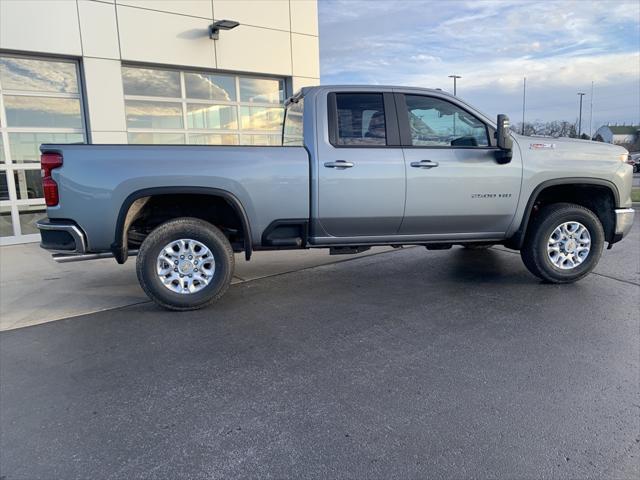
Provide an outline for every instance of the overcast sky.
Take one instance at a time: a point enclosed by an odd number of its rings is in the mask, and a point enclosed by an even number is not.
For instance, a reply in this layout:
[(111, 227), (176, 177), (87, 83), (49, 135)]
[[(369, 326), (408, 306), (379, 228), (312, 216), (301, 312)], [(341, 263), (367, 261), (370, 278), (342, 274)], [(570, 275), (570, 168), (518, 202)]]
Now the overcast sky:
[(343, 83), (411, 85), (453, 90), (450, 74), (459, 74), (458, 95), (492, 116), (501, 113), (509, 113), (513, 124), (522, 120), (522, 77), (527, 76), (527, 120), (576, 120), (578, 113), (578, 91), (585, 92), (583, 112), (583, 131), (589, 127), (591, 81), (595, 82), (593, 101), (593, 130), (605, 122), (640, 123), (640, 2), (619, 0), (581, 1), (526, 1), (522, 0), (474, 1), (442, 0), (319, 0), (321, 80), (324, 84)]

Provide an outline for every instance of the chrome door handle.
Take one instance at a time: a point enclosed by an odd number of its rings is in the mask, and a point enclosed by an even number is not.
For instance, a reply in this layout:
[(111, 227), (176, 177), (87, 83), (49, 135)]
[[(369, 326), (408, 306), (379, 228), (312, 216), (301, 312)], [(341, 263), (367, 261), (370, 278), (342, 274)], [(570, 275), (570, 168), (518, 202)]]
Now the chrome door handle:
[(411, 162), (411, 167), (418, 168), (423, 168), (428, 169), (436, 167), (440, 164), (439, 163), (434, 161), (428, 160), (420, 160), (422, 161)]
[(338, 160), (334, 162), (325, 162), (324, 165), (327, 168), (332, 168), (343, 169), (350, 168), (354, 166), (354, 163), (345, 161), (343, 160)]

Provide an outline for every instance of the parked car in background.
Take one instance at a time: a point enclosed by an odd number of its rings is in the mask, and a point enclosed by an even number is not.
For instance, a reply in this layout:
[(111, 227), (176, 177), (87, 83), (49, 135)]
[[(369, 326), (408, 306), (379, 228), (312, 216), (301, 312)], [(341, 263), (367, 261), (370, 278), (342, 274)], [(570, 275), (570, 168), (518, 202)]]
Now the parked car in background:
[(633, 172), (636, 173), (640, 171), (640, 152), (632, 152), (629, 154), (629, 158), (627, 162), (628, 163), (633, 166)]
[(282, 147), (132, 145), (42, 145), (42, 172), (48, 219), (39, 222), (43, 248), (56, 252), (58, 260), (101, 258), (110, 255), (123, 264), (131, 253), (137, 253), (137, 272), (140, 284), (149, 297), (163, 307), (178, 310), (197, 309), (219, 298), (229, 286), (234, 268), (234, 252), (243, 252), (248, 261), (255, 250), (325, 248), (333, 254), (355, 254), (376, 245), (422, 245), (429, 249), (500, 244), (520, 252), (525, 265), (534, 275), (548, 282), (563, 283), (578, 281), (595, 268), (605, 243), (615, 244), (629, 232), (635, 213), (631, 208), (632, 167), (626, 163), (628, 152), (622, 147), (584, 140), (535, 138), (510, 133), (508, 119), (503, 114), (493, 121), (460, 99), (439, 90), (372, 86), (326, 86), (305, 88), (287, 102)]

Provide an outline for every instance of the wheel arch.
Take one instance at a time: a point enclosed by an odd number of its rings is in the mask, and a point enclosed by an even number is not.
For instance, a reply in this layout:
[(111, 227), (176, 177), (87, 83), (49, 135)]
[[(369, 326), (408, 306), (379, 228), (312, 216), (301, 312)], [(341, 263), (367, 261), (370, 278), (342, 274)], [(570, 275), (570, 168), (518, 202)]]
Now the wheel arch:
[[(549, 194), (554, 189), (559, 192), (563, 190), (576, 189), (576, 190), (594, 188), (608, 193), (613, 204), (610, 213), (601, 208), (600, 212), (594, 211), (603, 224), (607, 241), (610, 241), (610, 236), (615, 228), (615, 220), (613, 216), (613, 210), (620, 202), (619, 192), (615, 184), (609, 180), (585, 177), (570, 177), (566, 178), (553, 179), (542, 182), (534, 189), (528, 199), (520, 225), (518, 229), (504, 245), (518, 250), (522, 247), (534, 209), (538, 205), (540, 200), (545, 198), (545, 193)], [(571, 202), (572, 198), (570, 197), (564, 200), (559, 197), (559, 201), (564, 201)]]
[(250, 259), (253, 249), (250, 223), (244, 207), (238, 198), (229, 191), (210, 187), (180, 186), (178, 187), (156, 187), (141, 189), (131, 193), (125, 199), (120, 207), (115, 227), (114, 240), (111, 246), (111, 250), (118, 263), (124, 263), (128, 256), (127, 232), (135, 219), (139, 211), (149, 199), (163, 195), (205, 195), (221, 199), (228, 204), (238, 217), (242, 225), (244, 233), (244, 249), (246, 261)]

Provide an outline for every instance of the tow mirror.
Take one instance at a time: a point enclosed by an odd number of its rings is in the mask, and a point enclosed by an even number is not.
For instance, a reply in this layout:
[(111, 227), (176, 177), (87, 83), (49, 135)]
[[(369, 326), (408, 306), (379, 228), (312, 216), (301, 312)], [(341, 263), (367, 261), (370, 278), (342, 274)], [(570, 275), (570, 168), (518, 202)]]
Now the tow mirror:
[(501, 164), (505, 164), (510, 162), (512, 158), (512, 153), (513, 141), (511, 136), (509, 119), (507, 115), (499, 114), (497, 117), (497, 123), (496, 138), (498, 150), (496, 152), (496, 161)]

